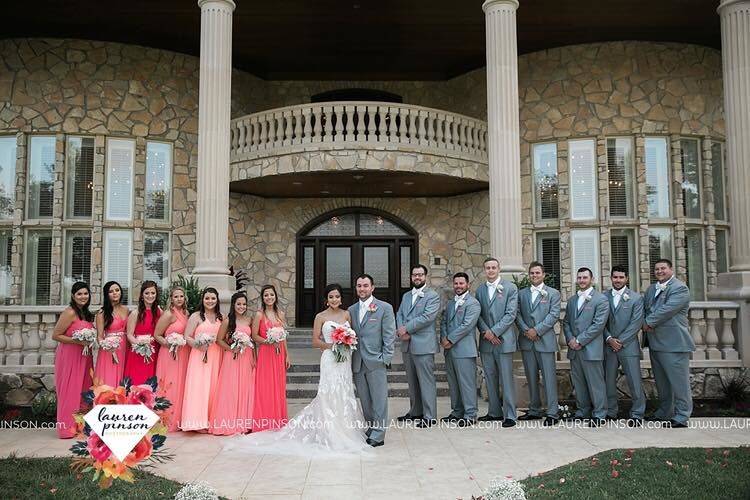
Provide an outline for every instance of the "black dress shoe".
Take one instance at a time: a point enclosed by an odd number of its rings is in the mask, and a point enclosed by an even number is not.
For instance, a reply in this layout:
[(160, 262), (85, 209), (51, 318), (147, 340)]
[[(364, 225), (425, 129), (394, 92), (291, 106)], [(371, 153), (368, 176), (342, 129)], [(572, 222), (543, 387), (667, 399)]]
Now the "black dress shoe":
[(666, 427), (675, 428), (686, 428), (688, 427), (687, 423), (685, 423), (679, 422), (675, 420), (671, 420), (667, 423), (670, 424)]
[(583, 422), (589, 419), (586, 417), (572, 415), (563, 419), (564, 421), (569, 422)]
[(543, 426), (553, 426), (558, 424), (559, 420), (559, 419), (552, 417), (548, 416), (544, 419), (543, 424)]
[(385, 441), (377, 442), (369, 438), (366, 441), (366, 443), (372, 447), (376, 447), (383, 446)]
[(643, 420), (640, 418), (630, 418), (626, 421), (628, 427), (642, 427), (643, 425)]
[(505, 428), (516, 426), (516, 421), (511, 419), (504, 419), (502, 423), (502, 427)]
[(502, 421), (504, 417), (498, 417), (492, 416), (488, 414), (484, 416), (476, 418), (478, 419), (476, 420), (482, 422), (489, 421)]
[(397, 421), (400, 422), (411, 421), (416, 420), (420, 420), (424, 417), (422, 415), (416, 416), (412, 416), (408, 413), (404, 415), (397, 417)]
[(604, 418), (606, 419), (604, 420), (611, 421), (616, 421), (620, 419), (616, 416), (608, 416)]
[(651, 422), (660, 422), (664, 423), (665, 422), (669, 422), (669, 420), (667, 419), (661, 418), (654, 415), (651, 415), (643, 418), (644, 421)]
[(606, 425), (607, 421), (605, 418), (593, 418), (589, 420), (589, 426), (592, 427), (597, 427), (601, 426)]
[(545, 418), (543, 417), (538, 415), (534, 415), (529, 413), (526, 413), (518, 418), (519, 421), (538, 420)]
[(456, 422), (458, 423), (458, 427), (466, 427), (475, 425), (478, 420), (479, 419), (462, 418), (464, 419), (460, 419)]
[(416, 422), (415, 427), (420, 428), (427, 428), (431, 427), (436, 424), (437, 424), (437, 420), (435, 419), (421, 419), (417, 421)]
[(440, 420), (443, 422), (454, 422), (462, 420), (460, 417), (457, 417), (453, 415), (447, 415), (449, 416), (442, 417)]

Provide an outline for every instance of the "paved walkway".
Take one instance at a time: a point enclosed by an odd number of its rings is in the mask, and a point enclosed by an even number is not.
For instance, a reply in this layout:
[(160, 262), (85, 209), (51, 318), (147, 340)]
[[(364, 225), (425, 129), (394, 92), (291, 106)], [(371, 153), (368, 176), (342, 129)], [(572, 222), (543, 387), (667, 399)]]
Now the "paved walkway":
[[(192, 433), (170, 435), (165, 445), (175, 456), (174, 461), (157, 467), (158, 474), (179, 481), (206, 480), (223, 495), (232, 498), (261, 499), (356, 499), (360, 498), (407, 499), (468, 499), (479, 494), (494, 476), (510, 476), (521, 479), (612, 448), (667, 447), (720, 447), (750, 445), (750, 420), (736, 420), (740, 428), (722, 428), (731, 419), (693, 419), (691, 429), (630, 429), (570, 427), (542, 428), (536, 423), (509, 429), (465, 428), (389, 429), (385, 446), (374, 450), (373, 456), (329, 459), (306, 459), (284, 456), (258, 456), (236, 451), (221, 451), (228, 439)], [(55, 439), (54, 431), (0, 430), (0, 457), (15, 453), (20, 456), (66, 456), (71, 442)], [(407, 399), (395, 398), (390, 401), (390, 415), (394, 417), (404, 413), (409, 404)], [(447, 398), (439, 398), (439, 415), (448, 414), (449, 404)], [(290, 405), (290, 413), (296, 413), (302, 405)]]

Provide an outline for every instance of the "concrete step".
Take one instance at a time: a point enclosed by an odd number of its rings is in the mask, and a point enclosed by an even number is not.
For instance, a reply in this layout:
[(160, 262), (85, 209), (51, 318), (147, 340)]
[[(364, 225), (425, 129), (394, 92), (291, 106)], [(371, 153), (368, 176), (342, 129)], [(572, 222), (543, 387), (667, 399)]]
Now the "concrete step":
[[(319, 372), (299, 372), (295, 373), (287, 373), (287, 384), (308, 383), (313, 383), (317, 384), (319, 380)], [(390, 371), (387, 375), (388, 383), (407, 383), (408, 378), (406, 372), (396, 372)], [(437, 384), (447, 384), (447, 373), (441, 372), (436, 372), (435, 376)]]
[[(319, 364), (305, 363), (299, 364), (292, 364), (287, 373), (313, 372), (319, 372)], [(401, 372), (405, 373), (405, 365), (402, 363), (395, 363), (391, 365), (389, 372)], [(444, 362), (435, 363), (435, 372), (445, 372), (446, 368)]]
[[(317, 393), (317, 383), (306, 383), (302, 384), (297, 384), (287, 385), (287, 400), (309, 400), (315, 397)], [(404, 383), (389, 383), (388, 391), (389, 397), (409, 397), (408, 384)], [(438, 385), (437, 392), (438, 397), (449, 396), (448, 386)]]

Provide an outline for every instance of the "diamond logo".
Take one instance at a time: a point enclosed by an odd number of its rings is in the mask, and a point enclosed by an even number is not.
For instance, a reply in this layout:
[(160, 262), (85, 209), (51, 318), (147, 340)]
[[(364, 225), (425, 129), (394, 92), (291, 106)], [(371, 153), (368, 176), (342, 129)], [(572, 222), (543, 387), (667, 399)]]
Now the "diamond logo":
[(159, 416), (143, 404), (121, 404), (119, 405), (97, 405), (84, 416), (84, 420), (108, 447), (117, 458), (122, 462), (138, 443), (159, 420)]

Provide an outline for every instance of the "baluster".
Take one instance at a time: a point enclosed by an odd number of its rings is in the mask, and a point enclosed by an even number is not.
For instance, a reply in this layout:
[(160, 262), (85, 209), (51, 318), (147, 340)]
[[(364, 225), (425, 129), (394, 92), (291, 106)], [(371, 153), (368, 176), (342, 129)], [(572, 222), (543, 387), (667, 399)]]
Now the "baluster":
[(487, 130), (485, 126), (482, 126), (479, 136), (480, 141), (480, 148), (481, 152), (485, 155), (487, 154), (486, 143), (486, 138)]
[(389, 120), (388, 127), (388, 142), (396, 142), (398, 139), (398, 128), (397, 124), (399, 113), (398, 108), (390, 107), (387, 112), (388, 120)]
[(40, 364), (46, 366), (54, 365), (55, 352), (57, 343), (52, 338), (53, 329), (57, 319), (56, 315), (54, 314), (42, 314), (42, 323), (40, 326), (40, 336), (43, 340), (42, 345)]
[(284, 144), (288, 145), (293, 143), (293, 131), (294, 127), (293, 120), (293, 114), (292, 110), (288, 110), (284, 112), (284, 118), (286, 122), (285, 135), (284, 140)]
[(467, 127), (465, 119), (461, 117), (458, 127), (459, 130), (460, 144), (461, 151), (468, 151)]
[(708, 309), (706, 312), (707, 323), (706, 336), (706, 358), (712, 360), (717, 359), (721, 359), (721, 353), (718, 349), (719, 340), (716, 328), (716, 321), (720, 316), (720, 311), (717, 309)]
[(322, 107), (316, 107), (315, 110), (318, 113), (313, 115), (315, 120), (314, 131), (314, 142), (322, 142), (322, 128), (323, 126), (322, 121), (323, 111)]
[(236, 126), (233, 131), (233, 139), (236, 139), (233, 149), (233, 154), (237, 154), (243, 151), (246, 145), (245, 141), (246, 121), (245, 119), (238, 121)]
[(474, 130), (475, 130), (473, 122), (466, 122), (466, 150), (471, 153), (475, 152), (474, 151)]
[(324, 142), (333, 142), (334, 138), (333, 131), (334, 133), (333, 112), (333, 106), (325, 106), (324, 110), (325, 110), (324, 136)]
[(365, 121), (366, 112), (366, 106), (360, 105), (356, 105), (355, 110), (354, 131), (356, 140), (361, 142), (367, 140)]
[(0, 366), (5, 365), (6, 349), (7, 344), (6, 337), (6, 315), (0, 313)]
[(230, 122), (230, 156), (235, 156), (237, 149), (239, 140), (238, 135), (241, 120), (234, 122)]
[(383, 116), (379, 116), (380, 123), (376, 123), (376, 117), (378, 117), (378, 106), (368, 106), (367, 109), (368, 123), (367, 125), (368, 141), (376, 142), (380, 139), (380, 135), (382, 124), (384, 118)]
[(304, 121), (302, 135), (302, 143), (310, 143), (312, 140), (312, 118), (311, 120), (312, 113), (312, 109), (308, 107), (303, 110)]
[(705, 324), (704, 315), (704, 311), (701, 309), (692, 309), (689, 311), (690, 321), (690, 330), (691, 336), (696, 348), (692, 355), (692, 359), (697, 360), (705, 360), (706, 356), (705, 345), (703, 340), (702, 329)]
[(268, 118), (268, 142), (267, 144), (270, 149), (276, 146), (275, 141), (276, 143), (277, 137), (277, 122), (275, 113), (271, 113)]
[(426, 133), (426, 126), (425, 122), (427, 118), (427, 112), (424, 110), (419, 110), (418, 117), (419, 123), (418, 130), (418, 134), (419, 144), (423, 145), (427, 144)]
[(427, 117), (427, 144), (433, 147), (436, 143), (436, 132), (435, 128), (436, 116), (434, 112), (430, 111)]
[(724, 309), (722, 312), (722, 327), (720, 340), (721, 342), (721, 351), (723, 359), (730, 360), (738, 360), (739, 358), (738, 353), (735, 348), (735, 335), (732, 327), (733, 321), (737, 315), (737, 311), (733, 309)]
[(35, 366), (39, 364), (40, 355), (39, 352), (41, 344), (38, 328), (40, 322), (40, 318), (38, 314), (26, 314), (23, 328), (24, 330), (24, 335), (23, 364)]
[(444, 147), (447, 149), (454, 149), (453, 141), (454, 137), (453, 124), (454, 124), (453, 120), (453, 116), (449, 115), (446, 115), (445, 122), (445, 128)]
[(437, 148), (441, 148), (444, 147), (444, 135), (445, 117), (442, 113), (438, 113), (436, 121), (436, 137), (435, 139)]
[(418, 111), (408, 107), (409, 130), (408, 128), (409, 143), (414, 144), (418, 144), (417, 131), (417, 125)]
[(355, 132), (355, 106), (351, 105), (347, 105), (344, 110), (346, 118), (346, 134), (344, 139), (347, 141), (354, 141), (355, 139), (354, 130)]
[(257, 116), (251, 117), (252, 136), (250, 145), (249, 150), (253, 151), (258, 149), (260, 140), (260, 124)]
[(302, 140), (302, 117), (303, 113), (301, 108), (297, 108), (293, 110), (294, 127), (294, 131), (293, 144), (301, 144)]
[(8, 324), (6, 328), (6, 331), (9, 336), (6, 349), (6, 365), (21, 365), (22, 357), (21, 353), (23, 346), (23, 342), (21, 330), (23, 316), (20, 314), (8, 314), (7, 317)]
[(344, 127), (343, 111), (344, 107), (340, 105), (334, 107), (336, 123), (335, 124), (335, 133), (334, 140), (337, 142), (342, 142), (344, 139), (343, 135)]
[(258, 144), (258, 149), (265, 149), (268, 139), (268, 117), (264, 115), (264, 116), (259, 117), (260, 123), (260, 136)]

